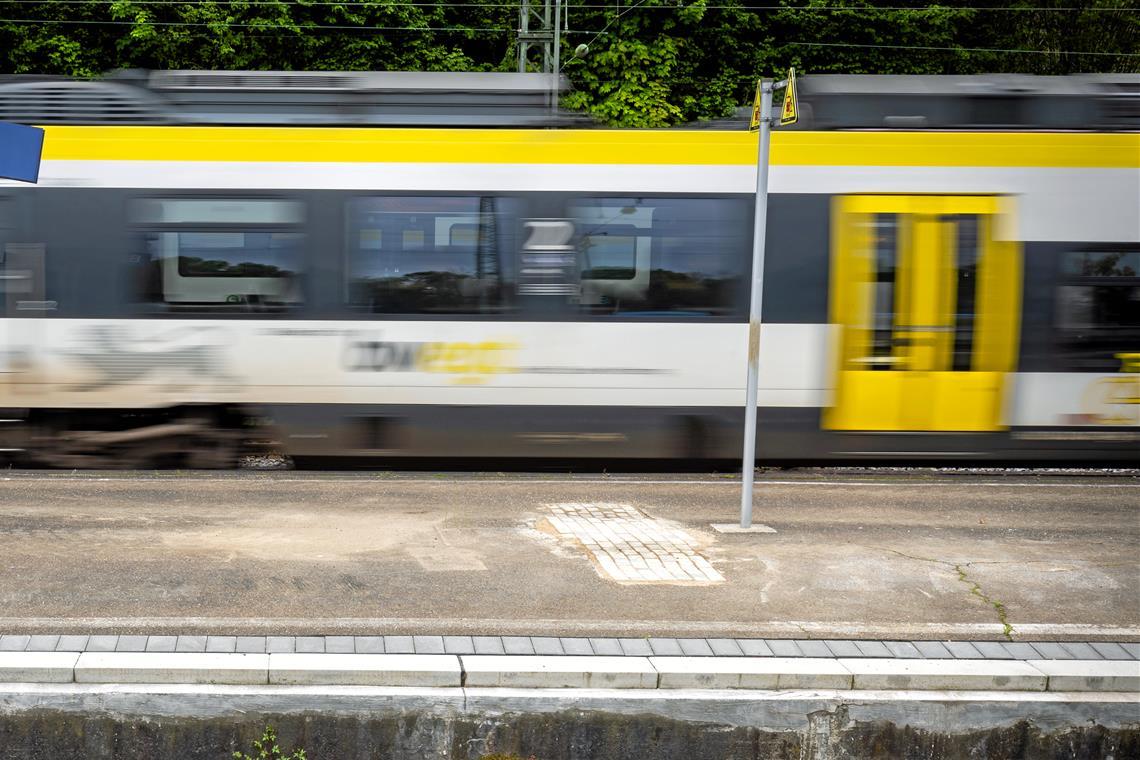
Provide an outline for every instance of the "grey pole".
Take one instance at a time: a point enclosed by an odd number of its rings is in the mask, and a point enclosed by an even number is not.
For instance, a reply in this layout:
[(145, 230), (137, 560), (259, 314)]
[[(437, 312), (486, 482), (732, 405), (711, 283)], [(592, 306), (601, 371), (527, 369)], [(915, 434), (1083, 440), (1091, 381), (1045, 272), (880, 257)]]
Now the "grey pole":
[(742, 486), (740, 528), (745, 529), (751, 528), (756, 444), (759, 338), (763, 291), (768, 185), (769, 145), (773, 89), (777, 83), (761, 81), (761, 95), (752, 263), (749, 321), (747, 384), (746, 389), (744, 447), (742, 461)]
[(552, 111), (557, 113), (559, 104), (560, 46), (561, 24), (561, 0), (555, 0), (554, 5), (553, 50), (553, 61), (552, 72), (553, 80), (551, 85), (552, 89)]

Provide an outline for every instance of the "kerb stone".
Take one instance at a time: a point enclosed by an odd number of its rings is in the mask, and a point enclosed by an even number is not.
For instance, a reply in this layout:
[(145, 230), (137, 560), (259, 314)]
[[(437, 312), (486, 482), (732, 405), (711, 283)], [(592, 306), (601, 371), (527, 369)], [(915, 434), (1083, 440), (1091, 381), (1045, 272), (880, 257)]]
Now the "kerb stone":
[(693, 688), (702, 689), (851, 689), (851, 672), (833, 658), (774, 657), (768, 658), (744, 657), (651, 657), (650, 661), (659, 674), (659, 687), (673, 689)]
[(466, 686), (473, 687), (563, 688), (600, 688), (651, 689), (657, 686), (657, 675), (648, 658), (632, 656), (550, 656), (466, 655), (462, 657)]
[(424, 687), (460, 687), (462, 674), (458, 656), (439, 654), (366, 654), (283, 653), (269, 655), (269, 684), (320, 685), (413, 686)]
[(858, 689), (912, 690), (986, 690), (1009, 691), (1045, 691), (1047, 679), (1040, 670), (1023, 662), (1004, 660), (947, 660), (863, 658), (859, 659), (841, 659), (840, 663), (853, 673), (853, 688)]
[(75, 665), (75, 681), (81, 683), (130, 683), (259, 685), (268, 683), (268, 655), (255, 653), (185, 653), (107, 652), (83, 652)]
[(0, 652), (0, 682), (71, 683), (74, 679), (74, 667), (79, 656), (77, 652)]

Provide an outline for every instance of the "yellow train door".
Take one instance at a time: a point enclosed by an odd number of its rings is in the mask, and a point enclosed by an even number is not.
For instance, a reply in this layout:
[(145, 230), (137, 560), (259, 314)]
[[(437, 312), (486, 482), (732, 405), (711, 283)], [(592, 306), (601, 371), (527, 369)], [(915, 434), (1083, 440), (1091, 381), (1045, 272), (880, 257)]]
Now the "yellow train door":
[(1016, 364), (1021, 296), (1021, 253), (1018, 244), (997, 239), (995, 232), (1007, 199), (987, 196), (882, 196), (841, 196), (834, 203), (830, 307), (831, 323), (840, 326), (834, 400), (824, 414), (824, 427), (837, 430), (888, 431), (988, 431), (1004, 429), (1003, 406), (1007, 381)]

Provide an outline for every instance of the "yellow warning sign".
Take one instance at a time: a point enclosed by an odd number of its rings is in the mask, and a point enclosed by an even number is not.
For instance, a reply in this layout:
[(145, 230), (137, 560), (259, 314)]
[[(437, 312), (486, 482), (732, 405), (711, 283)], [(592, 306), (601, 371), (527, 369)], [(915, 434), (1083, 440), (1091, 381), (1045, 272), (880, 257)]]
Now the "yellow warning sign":
[(757, 83), (749, 130), (756, 131), (760, 129), (761, 105), (761, 94), (762, 78)]
[(781, 110), (780, 125), (783, 126), (794, 124), (798, 119), (798, 102), (796, 90), (794, 67), (789, 69), (787, 84), (784, 97), (783, 105)]

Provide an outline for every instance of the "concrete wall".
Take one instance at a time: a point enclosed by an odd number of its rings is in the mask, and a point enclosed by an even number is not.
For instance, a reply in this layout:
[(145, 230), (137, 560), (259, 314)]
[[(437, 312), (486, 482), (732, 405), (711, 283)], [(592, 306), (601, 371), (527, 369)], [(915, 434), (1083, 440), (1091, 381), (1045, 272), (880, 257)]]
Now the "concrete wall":
[(756, 760), (774, 758), (793, 760), (1010, 758), (1042, 760), (1140, 757), (1140, 710), (1135, 695), (1070, 695), (1046, 700), (1026, 694), (943, 694), (904, 692), (853, 696), (813, 692), (683, 692), (666, 696), (596, 690), (380, 689), (346, 687), (320, 691), (306, 688), (174, 687), (125, 690), (112, 686), (86, 687), (70, 684), (57, 687), (11, 685), (0, 691), (0, 758), (27, 760), (223, 760), (237, 750), (247, 751), (266, 725), (277, 727), (281, 748), (305, 747), (310, 760), (373, 758), (388, 760), (474, 760), (494, 752), (548, 760), (701, 760)]

